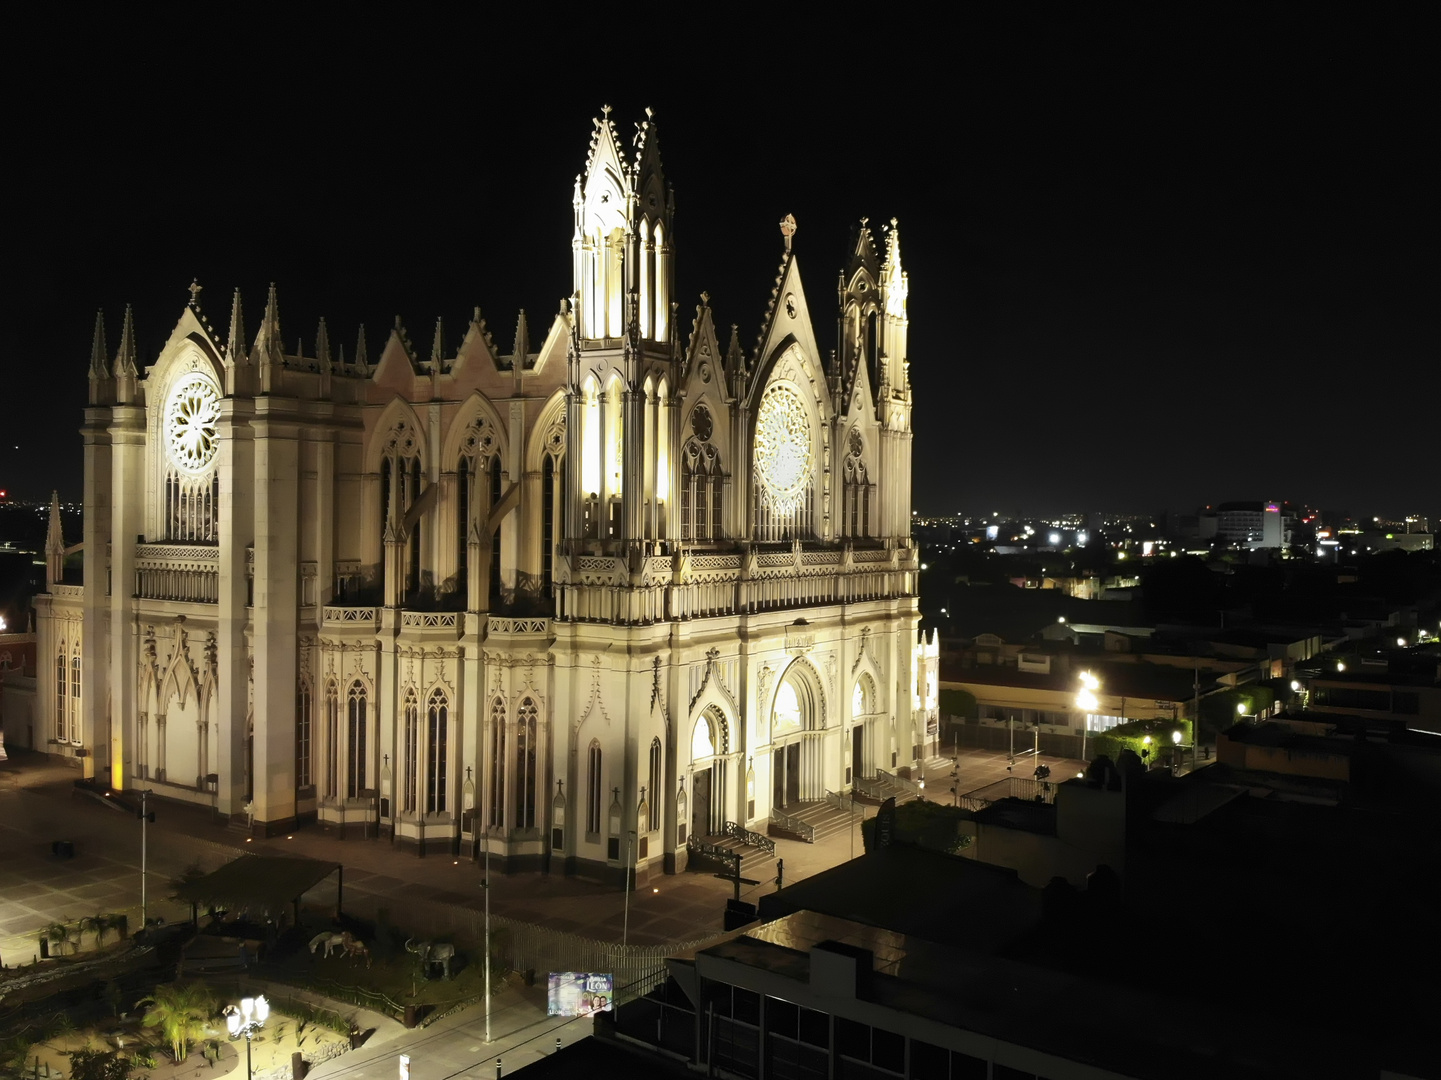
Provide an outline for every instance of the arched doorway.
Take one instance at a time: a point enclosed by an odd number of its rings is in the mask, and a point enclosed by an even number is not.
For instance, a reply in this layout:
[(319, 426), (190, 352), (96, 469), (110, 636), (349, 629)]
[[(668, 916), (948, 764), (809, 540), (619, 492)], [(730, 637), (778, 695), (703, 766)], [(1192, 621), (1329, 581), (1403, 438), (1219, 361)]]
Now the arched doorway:
[(874, 682), (868, 672), (862, 672), (853, 688), (851, 715), (851, 763), (847, 778), (847, 782), (853, 782), (853, 777), (869, 777), (874, 775), (877, 696)]
[(782, 809), (822, 797), (825, 789), (822, 764), (823, 748), (822, 744), (823, 724), (819, 689), (809, 671), (800, 664), (792, 664), (778, 686), (772, 709), (771, 727), (772, 755), (772, 808)]
[(727, 780), (728, 725), (718, 707), (710, 705), (696, 721), (691, 740), (692, 788), (690, 800), (691, 835), (702, 838), (720, 833), (724, 830)]

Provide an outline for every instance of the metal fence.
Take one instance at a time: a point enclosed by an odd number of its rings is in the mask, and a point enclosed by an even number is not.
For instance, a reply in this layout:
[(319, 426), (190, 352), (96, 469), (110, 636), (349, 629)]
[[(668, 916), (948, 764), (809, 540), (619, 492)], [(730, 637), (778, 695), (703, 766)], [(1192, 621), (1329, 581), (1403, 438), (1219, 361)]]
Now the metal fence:
[(1005, 798), (1015, 798), (1033, 802), (1053, 803), (1055, 786), (1052, 782), (1038, 781), (1022, 777), (1010, 776), (966, 793), (960, 797), (959, 805), (976, 811)]

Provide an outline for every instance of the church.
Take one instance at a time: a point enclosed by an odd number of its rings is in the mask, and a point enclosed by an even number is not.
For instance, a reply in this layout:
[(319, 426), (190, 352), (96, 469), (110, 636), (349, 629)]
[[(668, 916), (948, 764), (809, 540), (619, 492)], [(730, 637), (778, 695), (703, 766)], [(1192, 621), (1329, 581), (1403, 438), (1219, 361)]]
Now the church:
[(936, 749), (936, 645), (918, 630), (918, 552), (910, 536), (913, 395), (907, 349), (907, 280), (895, 221), (873, 233), (863, 218), (839, 282), (833, 347), (820, 344), (786, 216), (775, 284), (753, 349), (719, 333), (705, 294), (683, 320), (675, 292), (674, 204), (650, 111), (623, 140), (607, 109), (595, 124), (573, 195), (572, 290), (543, 329), (520, 315), (511, 351), (501, 351), (477, 310), (457, 346), (439, 321), (427, 349), (417, 347), (398, 318), (378, 352), (363, 330), (348, 357), (321, 319), (311, 348), (285, 349), (274, 285), (252, 338), (237, 291), (223, 337), (200, 306), (198, 285), (154, 362), (140, 357), (128, 307), (115, 352), (97, 316), (84, 425), (83, 585), (63, 581), (66, 541), (52, 516), (46, 593), (36, 598), (40, 709), (50, 753), (70, 758), (100, 783), (212, 807), (218, 819), (263, 836), (314, 823), (343, 837), (389, 840), (397, 855), (490, 855), (504, 870), (544, 870), (600, 879), (683, 869), (693, 847), (730, 830), (765, 832), (774, 817), (916, 763)]

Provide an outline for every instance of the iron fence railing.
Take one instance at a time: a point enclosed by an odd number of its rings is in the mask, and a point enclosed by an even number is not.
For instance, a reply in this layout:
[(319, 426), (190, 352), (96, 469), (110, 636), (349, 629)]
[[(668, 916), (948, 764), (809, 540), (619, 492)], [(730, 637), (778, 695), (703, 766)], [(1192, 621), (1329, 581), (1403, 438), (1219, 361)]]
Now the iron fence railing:
[(771, 838), (748, 830), (736, 822), (726, 821), (724, 825), (724, 834), (739, 841), (744, 845), (758, 847), (774, 857), (776, 848), (774, 842)]
[(799, 817), (790, 816), (773, 809), (770, 816), (770, 824), (776, 828), (797, 837), (807, 843), (814, 843), (815, 837), (814, 827)]

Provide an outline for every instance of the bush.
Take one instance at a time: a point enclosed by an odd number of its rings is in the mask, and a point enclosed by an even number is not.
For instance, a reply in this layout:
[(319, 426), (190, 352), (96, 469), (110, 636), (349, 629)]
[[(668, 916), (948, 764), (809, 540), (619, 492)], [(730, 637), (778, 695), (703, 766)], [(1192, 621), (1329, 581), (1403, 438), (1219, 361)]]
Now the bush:
[(1104, 732), (1093, 735), (1089, 741), (1089, 751), (1093, 759), (1104, 756), (1118, 762), (1122, 751), (1129, 750), (1149, 766), (1168, 762), (1174, 749), (1173, 733), (1179, 730), (1182, 735), (1182, 745), (1192, 745), (1191, 722), (1187, 720), (1169, 720), (1147, 719), (1130, 721)]
[[(969, 810), (937, 803), (917, 800), (896, 806), (895, 842), (927, 848), (954, 855), (971, 842), (971, 836), (960, 834), (960, 825), (973, 817)], [(876, 818), (865, 819), (862, 824), (863, 845), (866, 851), (872, 851)]]

